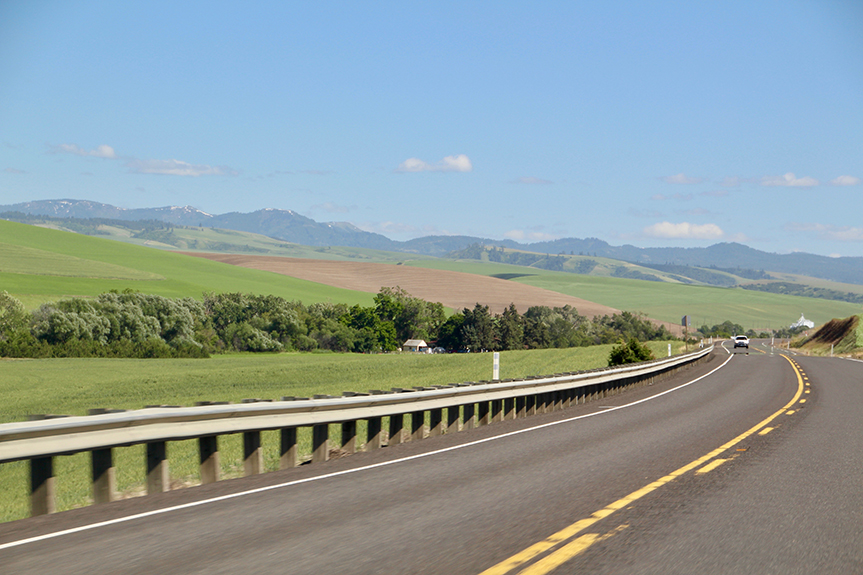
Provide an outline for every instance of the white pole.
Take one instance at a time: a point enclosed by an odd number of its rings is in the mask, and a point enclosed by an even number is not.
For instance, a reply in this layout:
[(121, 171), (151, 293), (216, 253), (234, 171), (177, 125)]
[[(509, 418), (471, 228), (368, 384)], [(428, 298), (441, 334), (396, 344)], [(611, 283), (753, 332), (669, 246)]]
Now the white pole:
[(499, 380), (499, 352), (493, 352), (493, 380), (495, 381)]
[(668, 343), (668, 357), (671, 357), (672, 353), (671, 348), (671, 343)]

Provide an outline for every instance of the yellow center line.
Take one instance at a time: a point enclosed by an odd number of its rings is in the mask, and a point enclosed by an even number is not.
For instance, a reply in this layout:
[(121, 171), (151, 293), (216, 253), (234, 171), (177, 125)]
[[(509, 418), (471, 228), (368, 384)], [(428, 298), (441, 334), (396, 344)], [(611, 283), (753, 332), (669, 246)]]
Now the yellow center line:
[(722, 464), (729, 460), (727, 459), (715, 459), (703, 467), (699, 469), (694, 473), (699, 474), (704, 474), (709, 472), (718, 467)]
[[(728, 442), (690, 463), (595, 512), (589, 517), (579, 520), (554, 534), (480, 573), (480, 575), (503, 575), (530, 561), (539, 555), (563, 543), (604, 518), (625, 507), (691, 470), (700, 467), (717, 456), (733, 447), (751, 435), (758, 432), (774, 419), (785, 413), (800, 399), (804, 387), (801, 373), (794, 361), (782, 355), (791, 365), (797, 377), (798, 389), (790, 402), (770, 416)], [(597, 540), (597, 534), (585, 534), (563, 548), (573, 545), (571, 551), (580, 547), (574, 543), (581, 540), (583, 546), (590, 538), (586, 535), (591, 535), (595, 538), (586, 544), (585, 549)], [(534, 571), (529, 574), (536, 575), (549, 572), (553, 567), (547, 571)], [(542, 560), (533, 565), (535, 567), (541, 564)], [(528, 573), (525, 569), (518, 574)]]
[(767, 427), (765, 428), (759, 432), (759, 435), (765, 435), (774, 429), (773, 427)]

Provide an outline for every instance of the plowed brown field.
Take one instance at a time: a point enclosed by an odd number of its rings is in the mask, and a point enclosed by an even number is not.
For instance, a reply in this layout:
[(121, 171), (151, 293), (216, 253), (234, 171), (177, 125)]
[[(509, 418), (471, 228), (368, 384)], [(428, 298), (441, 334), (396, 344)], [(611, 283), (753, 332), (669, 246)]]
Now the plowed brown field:
[[(589, 317), (617, 314), (620, 310), (571, 296), (506, 280), (466, 273), (389, 264), (305, 259), (271, 256), (181, 252), (189, 255), (253, 269), (267, 271), (341, 288), (376, 293), (383, 287), (400, 287), (412, 295), (428, 301), (437, 302), (454, 309), (473, 308), (476, 303), (489, 306), (491, 312), (500, 313), (512, 303), (523, 314), (530, 306), (539, 305), (553, 307), (572, 306), (582, 315)], [(677, 334), (678, 326), (664, 322), (660, 322)]]

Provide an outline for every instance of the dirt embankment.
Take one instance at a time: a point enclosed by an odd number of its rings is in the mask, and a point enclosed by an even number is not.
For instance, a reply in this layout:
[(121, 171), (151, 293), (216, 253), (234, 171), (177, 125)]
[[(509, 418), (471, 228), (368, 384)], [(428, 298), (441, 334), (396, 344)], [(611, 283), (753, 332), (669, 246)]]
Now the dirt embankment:
[[(376, 293), (383, 287), (401, 287), (413, 296), (458, 310), (474, 307), (476, 303), (487, 305), (492, 313), (500, 313), (512, 303), (523, 314), (530, 306), (539, 305), (553, 307), (572, 306), (582, 315), (590, 317), (620, 313), (617, 309), (545, 289), (496, 278), (466, 273), (389, 264), (319, 260), (270, 256), (180, 252), (185, 254), (248, 268), (272, 272), (340, 288)], [(681, 327), (671, 323), (654, 321), (658, 324), (665, 325), (674, 335), (680, 335)]]
[(800, 349), (818, 355), (823, 355), (832, 352), (836, 354), (849, 354), (857, 356), (863, 354), (863, 325), (861, 325), (861, 316), (853, 316), (843, 319), (833, 319), (821, 327), (811, 336), (800, 343)]

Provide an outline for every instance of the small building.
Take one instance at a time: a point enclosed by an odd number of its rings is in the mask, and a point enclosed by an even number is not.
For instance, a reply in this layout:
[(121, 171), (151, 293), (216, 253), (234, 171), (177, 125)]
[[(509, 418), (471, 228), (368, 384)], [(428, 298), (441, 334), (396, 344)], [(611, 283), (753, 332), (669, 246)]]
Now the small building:
[(802, 313), (799, 320), (790, 326), (792, 329), (801, 327), (805, 327), (810, 329), (815, 327), (815, 323), (809, 320), (805, 319), (804, 315)]
[(403, 351), (411, 352), (424, 353), (429, 353), (429, 347), (424, 340), (410, 339), (404, 343), (402, 347)]

